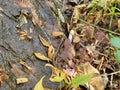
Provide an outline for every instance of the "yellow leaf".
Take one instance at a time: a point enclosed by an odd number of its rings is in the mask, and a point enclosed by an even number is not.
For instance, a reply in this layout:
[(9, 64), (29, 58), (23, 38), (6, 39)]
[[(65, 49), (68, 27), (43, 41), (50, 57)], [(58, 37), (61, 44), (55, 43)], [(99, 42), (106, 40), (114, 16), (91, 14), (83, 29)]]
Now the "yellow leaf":
[(78, 8), (75, 8), (73, 12), (73, 22), (74, 24), (77, 23), (77, 22), (79, 18), (79, 12)]
[(79, 19), (79, 9), (85, 7), (87, 5), (84, 4), (79, 5), (75, 6), (73, 13), (73, 23), (76, 24)]
[(48, 58), (52, 60), (52, 59), (54, 55), (55, 51), (52, 45), (48, 48)]
[(36, 85), (35, 84), (34, 90), (44, 90), (44, 88), (42, 84), (43, 80), (45, 77), (44, 75)]
[(66, 78), (66, 73), (56, 68), (50, 64), (47, 64), (45, 65), (51, 67), (52, 71), (52, 74), (50, 78), (50, 81), (55, 82), (60, 82), (64, 79)]
[(33, 72), (31, 67), (25, 62), (21, 60), (20, 59), (20, 64), (21, 64), (26, 67), (29, 71)]
[(45, 61), (49, 61), (50, 59), (43, 55), (44, 54), (38, 53), (34, 53), (34, 54), (37, 58)]
[(118, 28), (120, 28), (120, 19), (118, 19)]
[(28, 82), (28, 78), (18, 78), (16, 79), (17, 83), (17, 84), (24, 83)]
[(59, 37), (65, 34), (62, 32), (53, 32), (52, 35), (54, 38)]
[(41, 36), (39, 34), (39, 38), (41, 42), (44, 46), (49, 47), (52, 45)]

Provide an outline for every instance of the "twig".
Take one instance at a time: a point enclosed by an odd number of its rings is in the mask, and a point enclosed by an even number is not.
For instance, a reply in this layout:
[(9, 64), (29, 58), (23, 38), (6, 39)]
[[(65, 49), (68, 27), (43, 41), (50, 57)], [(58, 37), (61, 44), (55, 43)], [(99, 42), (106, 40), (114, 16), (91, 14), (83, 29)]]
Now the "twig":
[(56, 56), (57, 56), (61, 46), (65, 38), (65, 36), (64, 36), (60, 38), (62, 39), (61, 40), (56, 52), (54, 56), (53, 55), (53, 59), (52, 62), (53, 60), (53, 65), (56, 66), (55, 60), (56, 62)]
[(80, 21), (86, 24), (88, 24), (92, 26), (100, 29), (106, 32), (113, 33), (111, 34), (119, 35), (120, 37), (120, 34), (112, 31), (108, 29), (102, 28), (93, 24), (91, 24), (85, 21), (86, 20), (79, 19)]
[(116, 74), (120, 73), (120, 70), (115, 72), (107, 74), (102, 74), (101, 76), (105, 76), (108, 75), (107, 76)]

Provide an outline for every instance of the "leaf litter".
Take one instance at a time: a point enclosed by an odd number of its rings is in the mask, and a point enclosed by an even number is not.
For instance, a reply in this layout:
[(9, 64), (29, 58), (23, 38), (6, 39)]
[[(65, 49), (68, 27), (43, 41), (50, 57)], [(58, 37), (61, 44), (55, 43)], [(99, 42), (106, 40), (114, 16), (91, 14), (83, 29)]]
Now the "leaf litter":
[[(113, 19), (109, 17), (108, 17), (111, 12), (113, 16), (115, 14), (114, 13), (107, 9), (107, 4), (110, 10), (112, 6), (109, 7), (108, 3), (110, 3), (109, 0), (107, 2), (103, 0), (98, 0), (100, 1), (94, 0), (85, 0), (81, 1), (77, 0), (66, 0), (60, 1), (63, 5), (64, 8), (56, 6), (57, 1), (53, 0), (54, 2), (47, 0), (45, 0), (48, 5), (52, 10), (55, 16), (58, 20), (57, 24), (59, 28), (55, 28), (55, 27), (48, 24), (45, 26), (48, 26), (49, 30), (48, 34), (50, 34), (51, 35), (53, 39), (49, 42), (40, 35), (38, 35), (38, 37), (43, 46), (47, 48), (46, 52), (47, 56), (44, 55), (40, 52), (34, 52), (35, 57), (41, 60), (50, 62), (51, 63), (44, 65), (50, 67), (52, 71), (52, 74), (50, 78), (49, 78), (51, 82), (60, 82), (58, 83), (64, 82), (62, 86), (60, 86), (60, 89), (67, 90), (67, 89), (76, 90), (86, 88), (90, 90), (102, 90), (109, 89), (113, 90), (114, 89), (118, 90), (119, 88), (119, 80), (117, 84), (117, 79), (113, 79), (120, 76), (119, 75), (120, 69), (119, 71), (120, 56), (119, 35), (120, 21), (118, 18), (119, 14), (116, 14), (117, 19)], [(29, 7), (27, 8), (31, 8), (31, 12), (32, 14), (31, 19), (33, 24), (36, 26), (40, 27), (44, 25), (42, 20), (37, 14), (37, 12), (34, 6), (30, 1), (24, 2), (24, 0), (20, 1), (19, 0), (19, 5), (24, 8)], [(10, 62), (11, 70), (12, 73), (17, 77), (16, 82), (17, 80), (17, 84), (29, 82), (28, 78), (25, 78), (25, 72), (18, 66)], [(28, 23), (26, 14), (21, 12), (19, 24), (16, 26), (19, 28)], [(22, 31), (18, 29), (19, 39), (19, 40), (23, 40), (27, 38), (30, 39), (34, 39), (30, 36), (29, 36), (26, 30)], [(44, 75), (36, 85), (35, 84), (34, 90), (48, 90), (43, 87), (43, 79), (45, 79)], [(20, 60), (20, 64), (27, 68), (28, 70), (32, 72), (32, 68), (25, 62)], [(111, 22), (113, 22), (116, 21), (117, 25), (112, 26)], [(111, 4), (115, 4), (119, 7), (118, 3), (117, 3), (113, 1)], [(2, 82), (2, 76), (0, 76), (0, 85)], [(33, 32), (31, 27), (29, 28), (31, 33)], [(109, 78), (113, 77), (112, 76), (114, 77), (110, 82)], [(117, 85), (116, 87), (112, 87), (111, 84), (113, 85)], [(55, 46), (52, 42), (54, 42), (55, 40), (56, 48)], [(117, 8), (116, 11), (120, 11)], [(63, 26), (66, 24), (68, 26)], [(109, 23), (107, 22), (105, 21), (109, 21)], [(64, 36), (64, 39), (60, 39), (63, 38)], [(55, 30), (58, 29), (58, 31)], [(116, 73), (113, 72), (118, 72)]]
[[(68, 39), (66, 35), (64, 41), (62, 41), (62, 45), (60, 46), (58, 51), (59, 51), (56, 56), (55, 61), (53, 59), (54, 65), (58, 67), (57, 68), (49, 64), (45, 65), (51, 67), (52, 71), (52, 76), (51, 74), (50, 80), (53, 82), (64, 82), (65, 80), (65, 84), (61, 87), (59, 88), (63, 88), (65, 89), (67, 85), (69, 89), (70, 88), (77, 90), (78, 88), (82, 89), (83, 88), (78, 85), (81, 85), (85, 87), (90, 90), (103, 90), (106, 88), (110, 88), (108, 84), (109, 80), (107, 74), (109, 74), (111, 70), (114, 72), (115, 71), (120, 69), (112, 69), (112, 63), (111, 65), (110, 62), (116, 62), (113, 53), (111, 53), (112, 49), (111, 51), (112, 45), (111, 47), (109, 42), (111, 42), (114, 47), (118, 44), (114, 45), (113, 43), (117, 42), (113, 40), (113, 36), (111, 39), (109, 39), (109, 35), (105, 32), (109, 32), (114, 33), (113, 31), (109, 31), (105, 29), (101, 29), (104, 31), (99, 31), (99, 27), (103, 26), (102, 28), (104, 28), (104, 24), (99, 25), (101, 21), (105, 23), (106, 22), (102, 19), (107, 17), (105, 15), (104, 18), (101, 12), (103, 11), (93, 11), (94, 12), (96, 12), (95, 17), (92, 13), (91, 16), (88, 11), (90, 7), (94, 7), (93, 6), (88, 6), (88, 8), (86, 4), (77, 4), (78, 2), (83, 3), (76, 0), (72, 1), (72, 2), (69, 0), (65, 2), (64, 0), (63, 0), (64, 4), (64, 7), (67, 7), (67, 9), (62, 9), (58, 13), (58, 17), (59, 17), (62, 23), (67, 23), (68, 26), (70, 26), (66, 32), (68, 33)], [(53, 53), (54, 51), (51, 49), (53, 46), (49, 44), (44, 44), (42, 40), (40, 40), (44, 46), (48, 47), (48, 57), (52, 60), (55, 54)], [(54, 31), (51, 33), (54, 39), (58, 39), (65, 36), (62, 34), (67, 35), (62, 32)], [(64, 16), (62, 16), (62, 10), (64, 11), (64, 12), (68, 10), (69, 11), (67, 15), (71, 14), (69, 12), (73, 13), (72, 14), (71, 18), (66, 16), (68, 20), (69, 21), (64, 22)], [(119, 59), (119, 52), (118, 49), (116, 53), (115, 51), (115, 56), (118, 61)], [(98, 24), (98, 28), (94, 27), (95, 26), (90, 24), (94, 22), (97, 26)], [(103, 3), (102, 0), (99, 3), (100, 6), (103, 7)], [(53, 2), (47, 1), (51, 8), (51, 4), (53, 4)], [(84, 19), (84, 23), (80, 21), (80, 18)], [(114, 61), (110, 58), (107, 57), (114, 57)], [(109, 68), (105, 67), (105, 65), (109, 65)], [(73, 8), (71, 11), (70, 4)], [(54, 13), (55, 9), (57, 11), (53, 5), (52, 8), (54, 8)], [(119, 27), (119, 19), (118, 21), (118, 29)], [(106, 76), (102, 77), (102, 75), (103, 74)], [(57, 49), (59, 48), (55, 48), (55, 52)], [(92, 11), (92, 9), (91, 8), (91, 13)], [(93, 1), (91, 4), (92, 5)], [(105, 73), (100, 73), (103, 72)]]

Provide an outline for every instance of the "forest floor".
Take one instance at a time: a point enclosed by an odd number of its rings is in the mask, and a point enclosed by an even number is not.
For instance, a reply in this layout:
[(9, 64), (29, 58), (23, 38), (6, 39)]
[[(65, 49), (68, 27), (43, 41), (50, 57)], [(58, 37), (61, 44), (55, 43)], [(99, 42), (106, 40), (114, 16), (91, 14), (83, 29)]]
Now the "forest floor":
[(120, 90), (120, 0), (58, 0), (2, 0), (0, 2), (0, 71), (0, 80), (1, 90)]

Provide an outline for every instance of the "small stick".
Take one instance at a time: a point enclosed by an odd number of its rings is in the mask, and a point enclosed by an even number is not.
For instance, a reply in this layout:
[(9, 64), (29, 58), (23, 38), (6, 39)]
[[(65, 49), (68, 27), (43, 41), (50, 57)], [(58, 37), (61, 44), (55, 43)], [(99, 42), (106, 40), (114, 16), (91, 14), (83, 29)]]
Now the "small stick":
[(120, 37), (120, 34), (112, 31), (108, 29), (102, 28), (98, 26), (91, 24), (87, 23), (85, 20), (79, 19), (80, 21), (86, 24), (88, 24), (92, 26), (100, 29), (106, 32), (113, 33), (111, 34), (119, 35)]
[(53, 65), (56, 66), (56, 61), (55, 63), (56, 59), (56, 55), (57, 56), (61, 46), (65, 38), (65, 37), (64, 35), (61, 39), (60, 43), (54, 56), (53, 57)]

